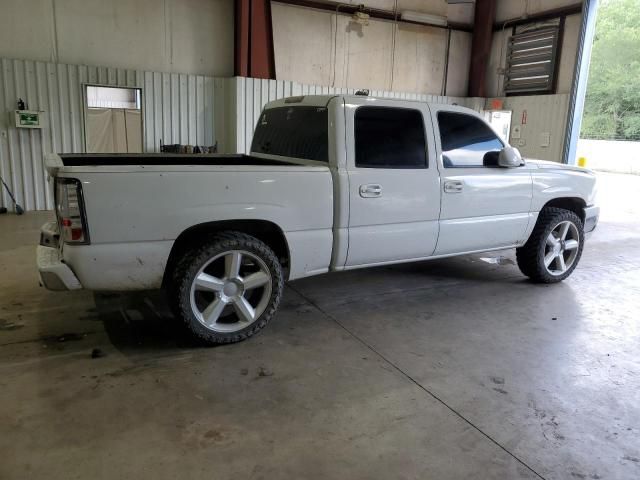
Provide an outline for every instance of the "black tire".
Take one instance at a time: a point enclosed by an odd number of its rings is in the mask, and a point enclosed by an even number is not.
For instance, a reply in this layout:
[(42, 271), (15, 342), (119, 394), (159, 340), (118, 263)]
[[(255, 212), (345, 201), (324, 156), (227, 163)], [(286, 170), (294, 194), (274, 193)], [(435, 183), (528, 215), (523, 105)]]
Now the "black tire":
[[(229, 231), (218, 234), (210, 238), (200, 246), (185, 251), (177, 262), (168, 285), (168, 292), (169, 302), (176, 316), (183, 322), (194, 337), (207, 344), (219, 344), (234, 343), (247, 339), (266, 326), (275, 314), (278, 308), (282, 296), (284, 285), (284, 278), (281, 264), (274, 253), (266, 244), (254, 237), (240, 232)], [(196, 276), (208, 263), (224, 254), (232, 251), (244, 251), (260, 260), (267, 269), (271, 279), (270, 294), (264, 295), (266, 306), (261, 314), (245, 327), (235, 331), (223, 332), (212, 330), (199, 320), (196, 313), (192, 307), (192, 287)], [(225, 318), (235, 314), (240, 321), (240, 315), (234, 312), (219, 316)], [(216, 299), (219, 294), (211, 293)]]
[[(537, 222), (528, 240), (524, 245), (516, 250), (517, 263), (522, 273), (537, 283), (557, 283), (568, 277), (573, 271), (580, 260), (584, 244), (584, 231), (582, 221), (574, 212), (559, 208), (547, 207), (540, 212)], [(545, 252), (547, 248), (547, 239), (557, 226), (563, 222), (570, 222), (575, 225), (578, 237), (578, 243), (577, 252), (570, 266), (562, 274), (552, 274), (545, 265)]]

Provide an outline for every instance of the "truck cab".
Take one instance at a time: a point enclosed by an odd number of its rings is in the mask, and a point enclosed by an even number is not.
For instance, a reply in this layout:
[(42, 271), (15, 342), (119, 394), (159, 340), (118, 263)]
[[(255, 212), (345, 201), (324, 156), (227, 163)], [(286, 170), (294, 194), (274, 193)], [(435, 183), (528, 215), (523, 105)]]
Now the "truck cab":
[(312, 163), (328, 165), (332, 173), (334, 190), (334, 237), (331, 270), (338, 270), (513, 247), (524, 244), (536, 221), (538, 212), (533, 208), (533, 171), (538, 169), (537, 163), (521, 161), (510, 167), (501, 167), (498, 162), (499, 153), (507, 146), (478, 113), (464, 107), (353, 95), (349, 96), (310, 96), (289, 98), (269, 103), (260, 117), (252, 146), (252, 155), (275, 158), (274, 153), (290, 155), (285, 146), (278, 150), (265, 131), (272, 128), (271, 119), (277, 115), (289, 115), (296, 130), (282, 136), (283, 142), (298, 141), (312, 122), (292, 118), (298, 115), (328, 116), (328, 138), (327, 155), (321, 158), (298, 151), (298, 157)]

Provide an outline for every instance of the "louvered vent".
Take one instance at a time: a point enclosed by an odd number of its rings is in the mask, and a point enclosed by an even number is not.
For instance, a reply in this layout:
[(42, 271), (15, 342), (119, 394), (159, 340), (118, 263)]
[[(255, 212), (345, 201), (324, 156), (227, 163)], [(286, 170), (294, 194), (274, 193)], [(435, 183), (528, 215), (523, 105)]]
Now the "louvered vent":
[(559, 28), (554, 26), (516, 34), (510, 37), (507, 55), (507, 68), (505, 80), (505, 90), (507, 94), (532, 92), (543, 93), (553, 93), (554, 79)]

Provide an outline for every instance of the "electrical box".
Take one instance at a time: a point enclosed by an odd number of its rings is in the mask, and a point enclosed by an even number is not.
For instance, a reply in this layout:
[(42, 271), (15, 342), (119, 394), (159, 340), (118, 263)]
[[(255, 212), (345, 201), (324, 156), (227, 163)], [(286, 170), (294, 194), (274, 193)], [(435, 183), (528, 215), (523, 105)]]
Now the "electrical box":
[(15, 124), (16, 128), (28, 128), (33, 129), (42, 128), (42, 114), (45, 113), (41, 111), (23, 110), (15, 110)]
[(543, 147), (549, 147), (550, 145), (550, 132), (542, 132), (540, 135), (540, 146)]
[(485, 119), (496, 131), (503, 140), (508, 143), (509, 142), (511, 125), (512, 111), (500, 110), (490, 110), (484, 112)]

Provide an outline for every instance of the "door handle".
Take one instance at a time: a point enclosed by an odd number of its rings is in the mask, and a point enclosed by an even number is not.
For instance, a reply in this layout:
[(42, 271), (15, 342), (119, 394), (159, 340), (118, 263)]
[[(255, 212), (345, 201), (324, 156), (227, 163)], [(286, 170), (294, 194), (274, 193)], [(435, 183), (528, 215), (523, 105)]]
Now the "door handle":
[(459, 180), (450, 180), (444, 182), (444, 192), (447, 193), (461, 193), (463, 190), (463, 182)]
[(377, 184), (368, 184), (366, 185), (361, 185), (359, 188), (359, 193), (361, 197), (365, 198), (380, 197), (382, 194), (382, 189), (381, 185)]

